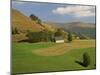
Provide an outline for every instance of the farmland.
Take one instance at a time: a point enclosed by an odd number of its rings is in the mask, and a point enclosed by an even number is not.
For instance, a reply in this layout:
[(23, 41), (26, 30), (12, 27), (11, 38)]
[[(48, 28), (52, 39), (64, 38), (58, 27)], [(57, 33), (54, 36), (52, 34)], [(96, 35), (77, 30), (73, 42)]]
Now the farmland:
[[(76, 70), (91, 69), (95, 69), (95, 63), (96, 65), (95, 56), (95, 41), (93, 40), (74, 40), (73, 42), (69, 43), (64, 43), (58, 44), (50, 42), (31, 43), (13, 43), (12, 46), (12, 72), (15, 73), (21, 73), (38, 72), (55, 71), (62, 71), (67, 70), (65, 71), (72, 70)], [(87, 52), (90, 56), (91, 60), (91, 64), (87, 67), (84, 67), (75, 62), (76, 60), (81, 61), (82, 61), (82, 56), (84, 52)]]
[[(12, 4), (12, 10), (11, 8), (12, 16), (11, 22), (12, 34), (12, 58), (11, 63), (12, 74), (31, 73), (47, 72), (56, 71), (67, 71), (80, 70), (84, 70), (95, 69), (96, 67), (96, 50), (95, 39), (96, 31), (95, 18), (95, 14), (94, 9), (95, 11), (95, 6), (91, 8), (91, 6), (76, 6), (70, 5), (68, 4), (67, 7), (57, 4), (41, 4), (37, 2), (32, 4), (29, 2), (17, 4), (20, 2), (13, 1)], [(69, 8), (67, 9), (68, 6), (69, 7), (74, 8), (71, 10), (76, 10), (73, 12), (74, 11), (69, 11)], [(58, 8), (60, 8), (60, 12), (61, 12), (61, 9), (63, 9), (62, 13), (60, 13), (58, 13)], [(62, 41), (64, 42), (56, 43), (58, 41)], [(82, 8), (86, 8), (85, 13), (83, 11), (85, 10)], [(91, 15), (92, 10), (94, 15)], [(67, 13), (63, 13), (64, 11)], [(77, 10), (75, 9), (80, 8)], [(87, 14), (85, 15), (82, 14)], [(80, 17), (79, 19), (77, 18)]]

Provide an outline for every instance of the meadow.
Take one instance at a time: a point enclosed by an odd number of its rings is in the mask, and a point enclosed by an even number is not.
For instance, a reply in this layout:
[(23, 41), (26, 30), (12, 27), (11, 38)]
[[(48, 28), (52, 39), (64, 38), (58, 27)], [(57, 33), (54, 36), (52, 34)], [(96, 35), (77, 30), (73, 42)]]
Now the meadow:
[[(96, 58), (95, 60), (96, 56), (95, 54), (96, 50), (95, 45), (95, 40), (76, 40), (69, 43), (59, 43), (59, 44), (51, 42), (47, 42), (33, 43), (24, 43), (26, 42), (20, 43), (12, 43), (12, 72), (13, 74), (20, 73), (28, 73), (45, 72), (58, 71), (81, 70), (94, 69), (96, 68), (95, 64), (96, 66)], [(90, 65), (88, 67), (84, 67), (81, 65), (75, 62), (76, 61), (80, 61), (84, 60), (82, 58), (83, 53), (84, 53), (87, 52), (89, 54), (91, 61)]]

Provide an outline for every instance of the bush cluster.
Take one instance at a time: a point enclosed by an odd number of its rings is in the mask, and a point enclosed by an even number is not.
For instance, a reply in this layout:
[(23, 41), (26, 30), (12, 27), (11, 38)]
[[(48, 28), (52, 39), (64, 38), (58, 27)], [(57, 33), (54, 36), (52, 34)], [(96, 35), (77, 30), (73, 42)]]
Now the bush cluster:
[(52, 41), (52, 36), (51, 38), (52, 34), (46, 31), (42, 31), (40, 32), (28, 32), (27, 36), (30, 43), (31, 42), (39, 42), (44, 41), (42, 42), (46, 41), (44, 42), (51, 41)]

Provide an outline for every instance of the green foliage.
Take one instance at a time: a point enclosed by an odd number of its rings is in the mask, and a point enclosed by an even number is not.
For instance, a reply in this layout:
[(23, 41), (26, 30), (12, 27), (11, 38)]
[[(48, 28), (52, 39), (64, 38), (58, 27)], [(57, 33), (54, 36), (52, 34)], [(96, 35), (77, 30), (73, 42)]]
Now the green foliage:
[(41, 20), (36, 16), (32, 14), (31, 13), (30, 17), (32, 20), (39, 24), (41, 24)]
[(30, 18), (33, 20), (37, 20), (38, 18), (38, 17), (32, 14), (31, 13)]
[(44, 31), (36, 32), (28, 32), (27, 36), (29, 40), (29, 42), (39, 42), (44, 41), (42, 42), (46, 41), (45, 42), (53, 40), (52, 39), (52, 34), (49, 32), (45, 30)]
[(39, 24), (41, 24), (42, 23), (40, 19), (38, 19), (37, 22)]
[(18, 30), (15, 26), (15, 28), (12, 28), (12, 34), (19, 34)]
[(40, 38), (38, 34), (37, 33), (37, 32), (32, 33), (34, 32), (28, 32), (27, 37), (28, 37), (28, 41), (31, 42), (39, 42), (40, 40)]
[(88, 53), (84, 53), (83, 56), (83, 64), (86, 68), (87, 67), (90, 65), (90, 55), (89, 57)]
[(70, 42), (72, 41), (72, 35), (69, 31), (67, 40)]
[(62, 36), (62, 30), (61, 29), (57, 29), (56, 33), (55, 31), (55, 36)]

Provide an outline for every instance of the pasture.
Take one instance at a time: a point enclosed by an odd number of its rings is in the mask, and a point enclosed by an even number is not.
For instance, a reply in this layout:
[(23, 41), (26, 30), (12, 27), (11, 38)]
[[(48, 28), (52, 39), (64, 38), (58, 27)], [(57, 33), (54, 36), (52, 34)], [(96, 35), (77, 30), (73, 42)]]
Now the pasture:
[[(95, 51), (96, 53), (95, 46), (95, 41), (93, 40), (76, 40), (71, 43), (64, 43), (58, 44), (50, 42), (33, 43), (12, 43), (12, 73), (30, 73), (41, 72), (58, 71), (63, 71), (76, 70), (91, 69), (95, 69), (96, 60), (95, 57), (96, 59)], [(91, 64), (87, 67), (84, 67), (75, 62), (76, 60), (81, 61), (82, 61), (82, 56), (84, 52), (87, 52), (90, 56), (91, 60)]]

